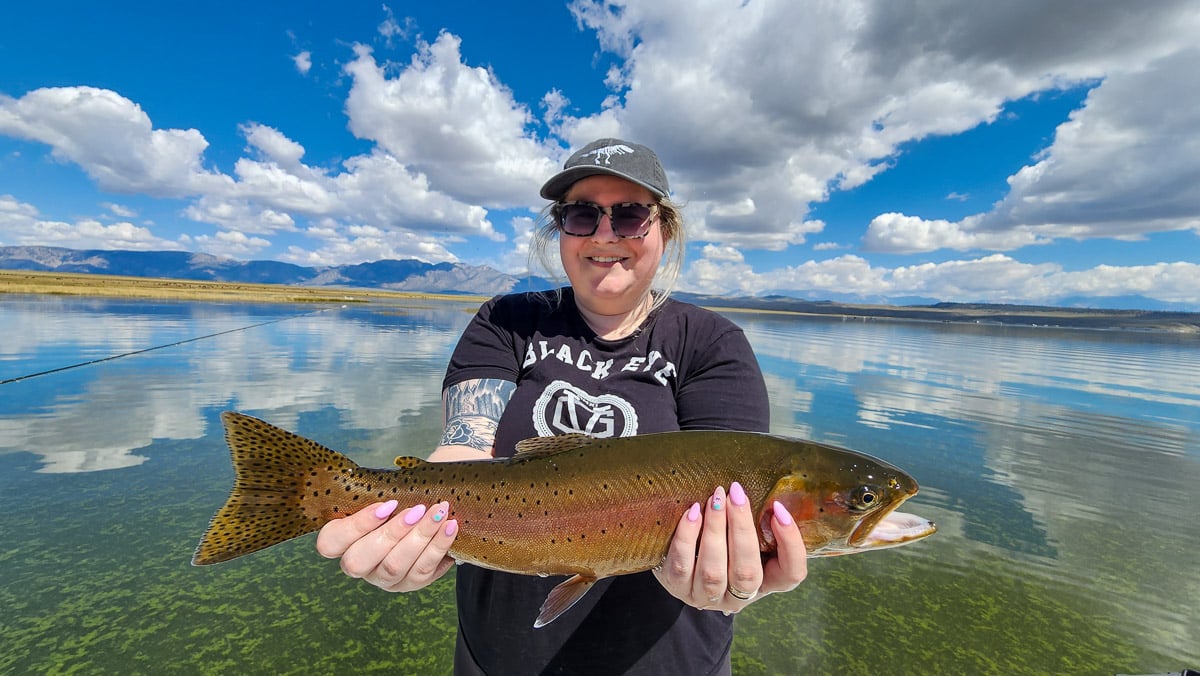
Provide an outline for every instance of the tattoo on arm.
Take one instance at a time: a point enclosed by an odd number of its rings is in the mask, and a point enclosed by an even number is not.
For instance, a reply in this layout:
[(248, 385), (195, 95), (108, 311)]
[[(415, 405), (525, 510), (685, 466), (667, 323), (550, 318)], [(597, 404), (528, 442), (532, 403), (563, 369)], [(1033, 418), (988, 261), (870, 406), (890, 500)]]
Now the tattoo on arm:
[(516, 388), (516, 383), (499, 379), (476, 379), (449, 386), (443, 394), (445, 428), (441, 444), (467, 446), (490, 453), (493, 449), (496, 430), (502, 414)]

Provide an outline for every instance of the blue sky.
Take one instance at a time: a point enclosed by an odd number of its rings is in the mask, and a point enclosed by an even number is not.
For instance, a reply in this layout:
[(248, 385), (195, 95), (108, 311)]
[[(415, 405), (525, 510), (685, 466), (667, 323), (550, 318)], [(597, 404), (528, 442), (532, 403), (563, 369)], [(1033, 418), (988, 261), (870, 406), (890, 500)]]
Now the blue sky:
[(714, 295), (784, 293), (807, 298), (888, 302), (927, 300), (1200, 308), (1200, 49), (1200, 5), (1192, 1), (1146, 3), (1132, 14), (1124, 0), (1026, 0), (984, 4), (959, 0), (797, 2), (793, 0), (485, 3), (445, 0), (435, 3), (206, 3), (176, 7), (136, 3), (34, 3), (8, 8), (0, 33), (0, 245), (187, 251), (316, 266), (413, 257), (525, 271), (530, 230), (542, 205), (536, 190), (571, 151), (596, 137), (614, 135), (658, 149), (688, 221), (689, 254), (679, 288)]

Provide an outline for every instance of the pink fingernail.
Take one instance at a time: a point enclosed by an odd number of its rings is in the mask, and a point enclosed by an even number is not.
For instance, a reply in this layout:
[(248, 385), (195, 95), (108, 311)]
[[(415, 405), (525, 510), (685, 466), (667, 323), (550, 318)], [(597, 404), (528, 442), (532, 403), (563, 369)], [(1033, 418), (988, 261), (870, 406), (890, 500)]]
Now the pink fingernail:
[(416, 524), (422, 517), (426, 513), (427, 509), (422, 503), (409, 509), (405, 515), (403, 520), (405, 524), (411, 526)]
[(730, 501), (737, 506), (745, 506), (748, 502), (747, 496), (742, 486), (735, 480), (731, 485), (729, 492)]
[(390, 500), (377, 507), (374, 513), (377, 519), (385, 519), (392, 515), (398, 505), (397, 500)]
[(456, 519), (452, 519), (446, 523), (444, 532), (447, 537), (453, 537), (458, 531), (458, 523)]
[(725, 495), (723, 487), (718, 486), (712, 498), (712, 509), (719, 512), (723, 507), (723, 503)]
[(447, 515), (448, 507), (443, 504), (437, 506), (432, 518), (434, 522), (441, 522)]
[(775, 501), (773, 504), (773, 510), (775, 518), (781, 525), (788, 526), (793, 523), (793, 518), (781, 502)]
[(700, 517), (701, 509), (699, 503), (694, 503), (690, 508), (686, 514), (686, 517), (689, 522), (696, 522)]

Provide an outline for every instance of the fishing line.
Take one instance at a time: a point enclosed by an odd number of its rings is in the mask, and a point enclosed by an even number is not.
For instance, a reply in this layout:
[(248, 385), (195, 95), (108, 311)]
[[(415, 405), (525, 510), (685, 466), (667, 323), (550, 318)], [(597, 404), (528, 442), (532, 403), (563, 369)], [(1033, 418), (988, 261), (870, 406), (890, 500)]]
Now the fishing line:
[(305, 317), (324, 312), (333, 308), (327, 308), (298, 315), (278, 318), (206, 335), (194, 337), (169, 343), (109, 356), (29, 374), (11, 378), (0, 380), (0, 385), (7, 384), (87, 366), (145, 353), (156, 350), (167, 348), (247, 330), (292, 319)]

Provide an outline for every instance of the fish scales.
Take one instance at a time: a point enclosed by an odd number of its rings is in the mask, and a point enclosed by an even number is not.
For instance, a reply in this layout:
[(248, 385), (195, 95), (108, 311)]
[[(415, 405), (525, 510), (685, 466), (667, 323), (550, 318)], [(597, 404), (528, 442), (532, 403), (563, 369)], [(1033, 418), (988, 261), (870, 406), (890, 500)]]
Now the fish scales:
[[(590, 440), (583, 448), (504, 464), (491, 462), (492, 483), (478, 481), (446, 498), (462, 528), (453, 555), (488, 567), (548, 574), (585, 573), (602, 576), (647, 569), (660, 562), (679, 518), (693, 502), (703, 502), (717, 484), (731, 482), (730, 468), (698, 463), (686, 447), (670, 448), (666, 440), (643, 437), (639, 443), (614, 445)], [(636, 458), (646, 458), (634, 473), (625, 470)], [(752, 482), (762, 485), (757, 502), (766, 497), (766, 481)]]
[(542, 626), (566, 610), (599, 578), (647, 570), (663, 560), (680, 517), (694, 503), (705, 503), (715, 487), (741, 482), (760, 527), (760, 545), (764, 552), (775, 549), (770, 526), (770, 503), (780, 500), (798, 521), (810, 556), (837, 555), (904, 544), (931, 534), (936, 528), (925, 519), (893, 511), (918, 490), (914, 480), (902, 471), (868, 455), (817, 443), (747, 432), (689, 431), (609, 439), (570, 435), (522, 441), (514, 458), (485, 461), (436, 463), (400, 456), (395, 470), (362, 468), (334, 450), (249, 416), (227, 411), (222, 416), (236, 476), (230, 497), (213, 518), (192, 559), (196, 566), (226, 561), (305, 534), (380, 500), (396, 499), (403, 505), (447, 501), (461, 528), (449, 553), (458, 560), (513, 573), (575, 576), (552, 591), (535, 626)]

